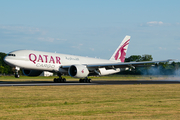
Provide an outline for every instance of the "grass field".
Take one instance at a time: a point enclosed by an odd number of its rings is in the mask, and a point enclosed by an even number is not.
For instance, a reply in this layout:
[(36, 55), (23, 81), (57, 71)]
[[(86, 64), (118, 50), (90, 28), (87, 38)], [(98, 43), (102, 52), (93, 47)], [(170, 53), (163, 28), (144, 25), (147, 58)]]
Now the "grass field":
[[(126, 119), (180, 119), (180, 84), (162, 84), (144, 85), (140, 84), (138, 85), (102, 85), (68, 86), (37, 86), (13, 87), (15, 86), (7, 87), (0, 87), (0, 119), (64, 119)], [(0, 81), (7, 81), (11, 80), (18, 81), (10, 77), (0, 77)], [(34, 80), (51, 80), (52, 78), (37, 77)], [(19, 78), (25, 80), (32, 80), (32, 79), (26, 78)]]

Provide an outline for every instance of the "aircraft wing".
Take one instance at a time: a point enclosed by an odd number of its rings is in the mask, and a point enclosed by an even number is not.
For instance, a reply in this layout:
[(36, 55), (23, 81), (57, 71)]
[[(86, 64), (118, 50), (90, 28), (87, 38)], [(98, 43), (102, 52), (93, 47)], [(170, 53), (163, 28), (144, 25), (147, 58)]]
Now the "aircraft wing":
[(97, 65), (99, 64), (87, 65), (88, 68), (100, 68), (105, 67), (106, 69), (119, 68), (133, 67), (137, 67), (148, 66), (144, 64), (146, 64), (155, 63), (153, 64), (161, 62), (168, 62), (173, 60), (171, 59), (167, 60), (155, 61), (150, 61), (136, 62), (129, 62), (121, 63), (123, 62), (114, 63), (110, 64), (112, 63)]
[[(155, 63), (153, 64), (161, 62), (165, 62), (174, 61), (171, 59), (167, 59), (169, 60), (154, 61), (150, 61), (136, 62), (126, 62), (124, 63), (120, 62), (114, 63), (116, 62), (109, 63), (105, 64), (107, 63), (99, 64), (83, 64), (88, 67), (86, 68), (104, 68), (108, 69), (119, 68), (134, 67), (137, 67), (148, 66), (144, 64), (150, 64)], [(62, 67), (60, 68), (67, 69), (72, 65), (68, 65), (64, 66), (60, 66)]]

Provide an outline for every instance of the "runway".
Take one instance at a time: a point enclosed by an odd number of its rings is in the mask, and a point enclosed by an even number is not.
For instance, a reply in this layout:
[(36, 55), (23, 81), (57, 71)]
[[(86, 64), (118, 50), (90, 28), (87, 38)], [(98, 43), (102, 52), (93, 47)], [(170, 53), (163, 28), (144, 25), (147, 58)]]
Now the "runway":
[(180, 80), (150, 80), (152, 81), (148, 80), (144, 80), (132, 81), (114, 81), (110, 80), (112, 81), (94, 81), (91, 83), (80, 83), (77, 81), (68, 81), (65, 83), (56, 83), (49, 81), (25, 81), (21, 82), (9, 81), (0, 81), (0, 87), (7, 86), (59, 86), (76, 85), (128, 85), (145, 84), (180, 84)]

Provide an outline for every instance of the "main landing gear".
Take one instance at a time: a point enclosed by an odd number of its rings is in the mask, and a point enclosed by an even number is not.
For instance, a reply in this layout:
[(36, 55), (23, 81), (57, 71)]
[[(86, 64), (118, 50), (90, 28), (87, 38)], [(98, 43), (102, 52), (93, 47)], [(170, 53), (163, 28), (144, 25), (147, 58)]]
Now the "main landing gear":
[(62, 83), (66, 82), (66, 79), (61, 77), (61, 73), (56, 74), (60, 77), (58, 78), (54, 78), (54, 82), (57, 83)]
[[(57, 83), (65, 83), (66, 81), (66, 79), (61, 77), (62, 74), (60, 73), (56, 74), (60, 77), (58, 78), (54, 78), (54, 82)], [(93, 80), (89, 79), (87, 77), (84, 79), (80, 79), (79, 82), (82, 83), (91, 83), (92, 81)]]
[(80, 79), (79, 82), (82, 83), (91, 83), (93, 81), (90, 79), (86, 78), (84, 79)]
[(61, 77), (59, 78), (54, 78), (54, 82), (57, 83), (62, 83), (66, 82), (66, 79)]

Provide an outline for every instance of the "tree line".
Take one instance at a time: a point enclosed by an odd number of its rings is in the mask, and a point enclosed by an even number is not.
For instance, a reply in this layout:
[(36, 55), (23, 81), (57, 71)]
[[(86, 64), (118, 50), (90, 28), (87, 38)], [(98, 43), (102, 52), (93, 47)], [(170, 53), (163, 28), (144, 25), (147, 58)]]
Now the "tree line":
[(13, 74), (13, 70), (12, 67), (11, 67), (4, 62), (4, 57), (8, 54), (0, 52), (0, 74), (4, 75), (7, 74), (5, 75), (9, 74)]
[[(142, 67), (131, 68), (129, 70), (118, 73), (121, 74), (125, 74), (142, 75), (180, 75), (180, 62), (174, 62), (174, 61), (170, 63), (169, 62), (161, 63), (162, 62), (155, 64), (149, 64), (145, 65)], [(125, 59), (125, 62), (133, 62), (148, 61), (152, 61), (153, 59), (152, 55), (133, 55)]]
[[(119, 74), (122, 74), (129, 75), (127, 74), (131, 75), (129, 74), (138, 75), (179, 75), (180, 62), (173, 62), (169, 63), (159, 63), (152, 66), (151, 65), (153, 64), (148, 64), (143, 67), (135, 67), (137, 68), (130, 67), (130, 69), (129, 70), (120, 72)], [(4, 57), (8, 54), (0, 52), (0, 74), (3, 75), (10, 75), (14, 74), (14, 72), (13, 68), (8, 65), (4, 62)], [(152, 55), (133, 55), (127, 58), (125, 58), (125, 62), (133, 62), (148, 61), (152, 61), (153, 59)], [(22, 73), (21, 70), (20, 73)]]

